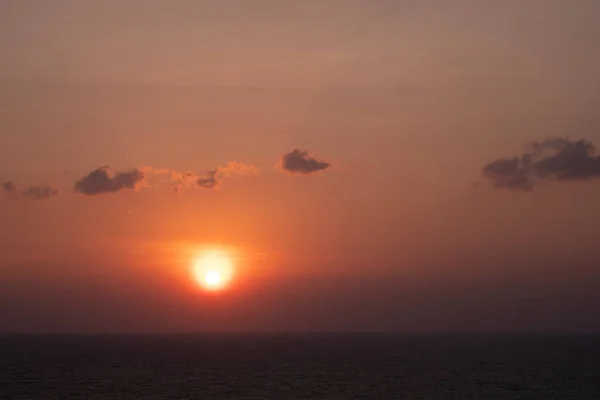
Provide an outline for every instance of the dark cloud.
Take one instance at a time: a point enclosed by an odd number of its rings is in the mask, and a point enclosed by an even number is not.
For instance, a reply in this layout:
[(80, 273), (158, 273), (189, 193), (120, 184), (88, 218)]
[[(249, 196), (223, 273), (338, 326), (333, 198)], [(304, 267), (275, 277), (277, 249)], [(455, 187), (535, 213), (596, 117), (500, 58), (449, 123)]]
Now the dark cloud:
[(197, 178), (196, 183), (199, 187), (206, 189), (214, 189), (219, 185), (219, 181), (217, 179), (217, 174), (218, 170), (213, 170), (215, 171), (211, 171), (207, 172), (206, 176), (204, 177)]
[(515, 190), (522, 190), (529, 191), (533, 189), (533, 184), (531, 181), (527, 170), (524, 166), (522, 160), (518, 157), (506, 158), (498, 159), (486, 165), (483, 169), (482, 173), (484, 177), (490, 179), (493, 183), (494, 187), (499, 188), (503, 188)]
[(329, 168), (331, 166), (328, 162), (320, 161), (309, 156), (308, 151), (303, 151), (295, 148), (294, 150), (282, 156), (280, 166), (281, 170), (292, 173), (303, 174), (308, 174)]
[(29, 198), (35, 200), (45, 200), (57, 195), (58, 191), (50, 186), (46, 185), (32, 185), (25, 189), (19, 191), (15, 184), (11, 181), (2, 183), (3, 190), (16, 198), (22, 197)]
[(564, 142), (560, 146), (554, 143), (553, 147), (557, 152), (553, 155), (542, 159), (536, 162), (535, 166), (537, 174), (542, 178), (551, 178), (563, 180), (580, 180), (600, 177), (600, 156), (595, 155), (595, 148), (592, 143), (582, 140), (574, 142)]
[(24, 189), (21, 193), (23, 196), (28, 197), (34, 200), (41, 200), (48, 199), (58, 194), (58, 191), (49, 186), (31, 186), (26, 189)]
[(112, 174), (108, 166), (104, 166), (93, 171), (76, 183), (74, 189), (77, 192), (87, 195), (95, 195), (105, 193), (114, 193), (124, 189), (134, 189), (143, 183), (144, 177), (144, 173), (139, 169), (133, 169), (129, 171)]
[(484, 177), (489, 179), (496, 188), (531, 191), (536, 183), (543, 180), (552, 180), (573, 181), (600, 178), (600, 156), (596, 155), (595, 147), (591, 142), (583, 140), (574, 141), (562, 138), (556, 138), (545, 141), (532, 143), (530, 151), (512, 158), (502, 158), (491, 162), (483, 167), (482, 173)]
[(2, 185), (3, 190), (9, 193), (13, 193), (17, 191), (15, 184), (11, 181), (6, 181), (8, 182), (3, 182)]

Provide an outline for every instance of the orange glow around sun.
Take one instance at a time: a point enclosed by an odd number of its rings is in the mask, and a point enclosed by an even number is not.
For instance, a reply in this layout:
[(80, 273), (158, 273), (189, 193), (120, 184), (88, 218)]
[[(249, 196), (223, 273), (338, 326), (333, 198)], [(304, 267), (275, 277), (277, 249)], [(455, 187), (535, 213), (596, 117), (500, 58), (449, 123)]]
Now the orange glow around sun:
[(197, 283), (207, 290), (219, 290), (225, 288), (232, 278), (234, 270), (232, 257), (227, 252), (219, 250), (203, 251), (195, 261), (192, 270), (193, 276)]

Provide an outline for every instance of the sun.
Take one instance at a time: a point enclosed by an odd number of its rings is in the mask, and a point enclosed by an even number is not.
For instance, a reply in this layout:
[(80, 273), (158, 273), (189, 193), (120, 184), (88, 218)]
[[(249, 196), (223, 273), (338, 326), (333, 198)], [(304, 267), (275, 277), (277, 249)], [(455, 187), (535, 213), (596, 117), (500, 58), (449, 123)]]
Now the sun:
[(195, 261), (192, 269), (194, 278), (204, 289), (211, 290), (220, 290), (227, 286), (233, 276), (233, 262), (231, 256), (223, 251), (217, 250), (203, 251)]
[(213, 287), (218, 286), (221, 281), (221, 275), (218, 271), (214, 270), (209, 270), (204, 277), (205, 283)]

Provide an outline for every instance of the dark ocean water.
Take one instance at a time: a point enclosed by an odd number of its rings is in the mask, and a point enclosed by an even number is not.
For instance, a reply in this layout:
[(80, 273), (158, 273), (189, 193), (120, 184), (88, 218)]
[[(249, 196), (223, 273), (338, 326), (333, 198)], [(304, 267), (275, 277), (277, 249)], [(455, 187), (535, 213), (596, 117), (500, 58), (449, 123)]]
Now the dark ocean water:
[(331, 399), (561, 399), (600, 399), (600, 336), (501, 335), (213, 335), (134, 336), (0, 336), (0, 399)]

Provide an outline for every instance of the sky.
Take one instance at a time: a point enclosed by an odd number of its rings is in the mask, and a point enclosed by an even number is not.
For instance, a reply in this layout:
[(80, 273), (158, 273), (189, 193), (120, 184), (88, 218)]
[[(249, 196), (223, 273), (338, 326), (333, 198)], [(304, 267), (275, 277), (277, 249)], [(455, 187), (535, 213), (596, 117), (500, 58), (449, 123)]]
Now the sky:
[[(0, 332), (378, 331), (599, 331), (600, 319), (594, 305), (600, 301), (600, 160), (593, 145), (600, 146), (600, 50), (600, 2), (591, 0), (455, 0), (342, 0), (285, 2), (273, 0), (53, 0), (5, 0), (0, 3)], [(220, 293), (205, 293), (189, 275), (195, 256), (206, 247), (224, 250), (235, 260), (235, 277)]]

